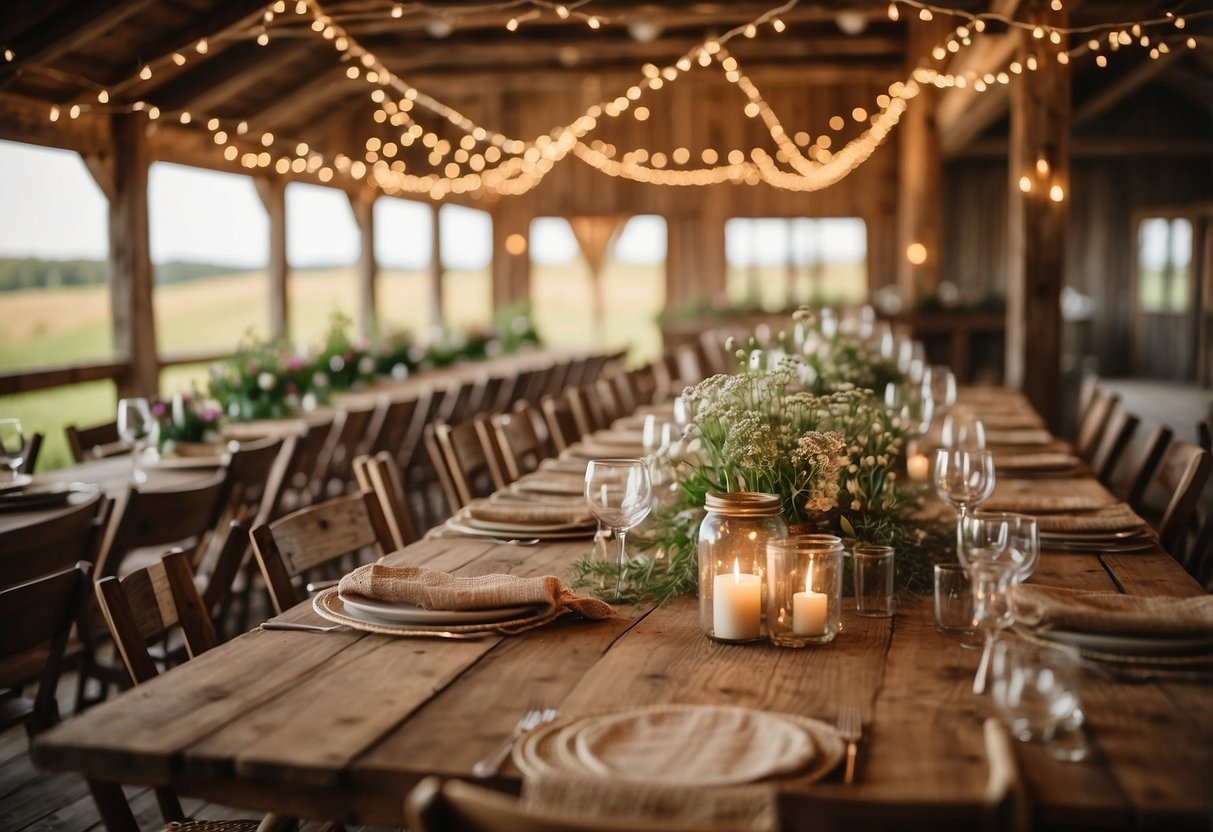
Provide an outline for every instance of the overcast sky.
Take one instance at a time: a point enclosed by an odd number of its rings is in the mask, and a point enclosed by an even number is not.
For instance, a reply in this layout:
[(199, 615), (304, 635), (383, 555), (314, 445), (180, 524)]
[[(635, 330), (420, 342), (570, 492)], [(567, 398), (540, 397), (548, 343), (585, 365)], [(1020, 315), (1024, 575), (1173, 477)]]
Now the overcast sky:
[[(32, 256), (53, 259), (106, 257), (106, 202), (76, 153), (0, 141), (0, 256)], [(267, 218), (249, 177), (157, 162), (148, 177), (152, 261), (183, 260), (256, 268), (266, 263)], [(741, 267), (753, 263), (786, 264), (790, 247), (795, 262), (810, 262), (818, 258), (839, 262), (863, 261), (866, 251), (865, 228), (860, 220), (734, 220), (725, 226), (728, 261)], [(292, 183), (287, 188), (288, 260), (298, 266), (351, 264), (357, 259), (358, 233), (345, 194), (334, 188)], [(381, 265), (390, 268), (424, 268), (430, 259), (431, 213), (426, 203), (383, 197), (376, 202), (376, 252)], [(441, 223), (444, 264), (449, 268), (474, 269), (486, 266), (491, 255), (491, 228), (488, 213), (445, 204)], [(658, 217), (634, 217), (616, 243), (613, 257), (626, 262), (662, 262), (666, 255), (665, 222)], [(531, 257), (540, 264), (570, 263), (577, 255), (577, 244), (564, 220), (539, 218), (531, 229)]]

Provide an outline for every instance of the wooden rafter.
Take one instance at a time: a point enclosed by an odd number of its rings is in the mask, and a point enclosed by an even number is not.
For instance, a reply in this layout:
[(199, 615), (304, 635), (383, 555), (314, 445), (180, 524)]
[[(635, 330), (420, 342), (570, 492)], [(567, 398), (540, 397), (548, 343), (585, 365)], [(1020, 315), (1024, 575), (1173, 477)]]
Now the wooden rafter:
[(228, 49), (221, 60), (206, 62), (168, 83), (144, 95), (165, 110), (187, 109), (206, 113), (222, 105), (231, 98), (270, 80), (283, 73), (285, 65), (312, 47), (311, 43), (295, 42), (275, 43), (262, 47), (252, 42), (239, 43)]
[(49, 62), (113, 28), (152, 4), (157, 0), (79, 0), (77, 2), (37, 24), (20, 35), (10, 46), (18, 58), (14, 62), (0, 64), (0, 89), (6, 87), (20, 73), (22, 66)]
[(1097, 93), (1088, 99), (1074, 110), (1073, 125), (1077, 127), (1099, 117), (1170, 68), (1183, 54), (1177, 50), (1161, 55), (1156, 59), (1143, 61), (1109, 84), (1101, 86)]
[[(335, 65), (329, 65), (318, 70), (275, 98), (274, 102), (267, 106), (245, 114), (260, 130), (276, 130), (286, 125), (296, 124), (308, 120), (311, 115), (321, 110), (329, 109), (347, 93), (355, 89), (355, 83), (346, 77), (343, 69)], [(361, 100), (370, 101), (366, 96), (361, 96)]]

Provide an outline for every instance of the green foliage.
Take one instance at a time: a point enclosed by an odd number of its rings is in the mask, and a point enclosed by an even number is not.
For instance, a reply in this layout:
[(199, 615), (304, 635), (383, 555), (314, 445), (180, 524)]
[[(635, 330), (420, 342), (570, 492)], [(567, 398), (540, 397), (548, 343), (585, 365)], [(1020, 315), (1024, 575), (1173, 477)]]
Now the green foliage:
[[(66, 260), (48, 260), (37, 258), (0, 258), (0, 292), (105, 284), (108, 278), (108, 265), (106, 261), (78, 259)], [(242, 272), (248, 269), (182, 261), (170, 261), (155, 265), (155, 281), (158, 285), (181, 282), (218, 275)]]
[(331, 315), (322, 350), (315, 362), (317, 369), (327, 374), (329, 385), (333, 391), (346, 391), (361, 388), (375, 379), (377, 360), (370, 350), (370, 346), (364, 339), (350, 337), (353, 320), (339, 310), (334, 310)]
[(227, 417), (235, 422), (269, 418), (283, 418), (293, 415), (309, 393), (316, 397), (316, 391), (323, 393), (327, 387), (327, 375), (317, 370), (313, 362), (290, 354), (287, 344), (259, 340), (250, 332), (239, 344), (235, 353), (226, 361), (212, 366), (209, 387), (209, 395), (220, 403)]
[(151, 406), (152, 413), (159, 423), (159, 447), (166, 452), (171, 452), (174, 445), (181, 442), (198, 443), (220, 441), (219, 426), (224, 414), (217, 401), (203, 399), (195, 389), (181, 393), (169, 400), (157, 399)]

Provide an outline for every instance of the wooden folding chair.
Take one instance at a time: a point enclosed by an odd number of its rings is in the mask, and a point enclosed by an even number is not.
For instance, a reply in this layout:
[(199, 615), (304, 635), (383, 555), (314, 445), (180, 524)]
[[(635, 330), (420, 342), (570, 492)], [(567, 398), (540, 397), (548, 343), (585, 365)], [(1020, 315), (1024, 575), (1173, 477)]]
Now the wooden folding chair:
[(1107, 487), (1111, 482), (1113, 474), (1140, 423), (1140, 419), (1128, 411), (1119, 400), (1113, 407), (1106, 424), (1101, 440), (1091, 455), (1091, 467), (1097, 478)]
[(568, 403), (569, 409), (577, 426), (577, 433), (581, 438), (608, 426), (599, 399), (586, 388), (582, 387), (574, 387), (565, 389), (563, 398)]
[(530, 414), (525, 410), (490, 415), (487, 423), (496, 458), (500, 463), (501, 468), (494, 478), (500, 480), (497, 488), (503, 488), (521, 477), (538, 469), (541, 462), (550, 455), (536, 432)]
[(443, 397), (442, 404), (438, 414), (439, 418), (450, 424), (458, 424), (464, 421), (469, 416), (469, 406), (478, 384), (474, 381), (467, 381), (452, 387), (448, 389)]
[(480, 377), (473, 392), (469, 406), (468, 415), (472, 416), (494, 411), (497, 400), (507, 380), (502, 375), (486, 375)]
[[(476, 498), (489, 496), (496, 488), (490, 462), (494, 453), (493, 449), (485, 443), (489, 441), (484, 417), (476, 417), (453, 427), (440, 420), (433, 423), (433, 431), (427, 435), (427, 441), (432, 437), (431, 456), (435, 446), (445, 463), (450, 483), (450, 490), (447, 494), (453, 514)], [(435, 467), (441, 463), (435, 459)]]
[(364, 447), (364, 453), (371, 457), (385, 451), (395, 456), (399, 453), (404, 444), (420, 401), (418, 397), (394, 399), (385, 396), (380, 398), (375, 414), (367, 430), (368, 441)]
[(1141, 454), (1133, 464), (1131, 473), (1117, 495), (1140, 513), (1145, 512), (1143, 497), (1173, 437), (1171, 429), (1164, 425), (1158, 425), (1146, 440)]
[(317, 501), (349, 492), (354, 480), (352, 468), (352, 462), (364, 440), (374, 412), (374, 407), (341, 409), (335, 414), (333, 428), (330, 432), (319, 458), (310, 488), (313, 500)]
[(609, 427), (614, 421), (627, 412), (621, 404), (614, 384), (608, 378), (600, 378), (595, 383), (589, 394), (597, 400), (598, 407), (601, 414), (602, 427)]
[[(91, 591), (91, 564), (81, 561), (75, 564), (0, 591), (0, 689), (11, 693), (0, 697), (0, 731), (23, 722), (30, 737), (60, 721), (60, 713), (56, 693), (69, 636)], [(22, 695), (24, 684), (31, 679), (37, 681), (36, 693), (32, 699)]]
[(573, 413), (572, 408), (567, 398), (563, 397), (558, 398), (546, 395), (540, 402), (540, 406), (544, 420), (548, 430), (550, 440), (557, 453), (561, 453), (574, 443), (580, 440), (584, 434)]
[(289, 456), (286, 446), (288, 440), (278, 435), (257, 440), (239, 443), (231, 453), (227, 464), (228, 478), (228, 491), (225, 501), (225, 509), (233, 516), (239, 512), (251, 517), (258, 517), (268, 514), (278, 497)]
[(304, 596), (295, 583), (307, 573), (370, 547), (378, 557), (394, 549), (394, 541), (377, 497), (367, 491), (339, 497), (301, 509), (268, 524), (258, 526), (251, 531), (253, 546), (276, 613), (280, 614), (301, 601)]
[(26, 441), (21, 465), (19, 469), (18, 473), (33, 474), (44, 438), (42, 433), (36, 432), (28, 436)]
[(1095, 392), (1091, 401), (1080, 422), (1074, 448), (1079, 457), (1090, 464), (1094, 454), (1102, 439), (1113, 410), (1120, 400), (1120, 396), (1099, 387)]
[[(112, 576), (104, 578), (95, 585), (98, 601), (131, 683), (138, 686), (159, 675), (160, 671), (147, 645), (153, 641), (167, 643), (171, 634), (179, 630), (188, 658), (194, 658), (217, 645), (216, 635), (202, 599), (194, 584), (190, 563), (184, 552), (174, 550), (160, 561), (120, 579)], [(89, 786), (108, 829), (138, 829), (120, 786), (115, 784), (90, 781)], [(294, 821), (272, 815), (257, 820), (188, 821), (182, 826), (165, 827), (190, 832), (254, 832), (259, 829), (284, 828)], [(176, 794), (166, 787), (156, 787), (155, 794), (164, 820), (171, 824), (185, 822), (185, 816)]]
[(309, 486), (315, 477), (329, 436), (334, 427), (332, 418), (328, 418), (309, 423), (301, 434), (291, 437), (287, 440), (288, 456), (278, 493), (266, 515), (271, 519), (310, 503), (313, 499)]
[(102, 540), (112, 504), (102, 493), (96, 493), (62, 513), (56, 513), (44, 520), (15, 529), (0, 535), (0, 589), (22, 584), (54, 571), (69, 567), (77, 561), (95, 562), (97, 550)]
[(75, 463), (128, 453), (130, 448), (121, 441), (116, 421), (85, 428), (80, 428), (74, 425), (64, 427), (69, 450)]
[(354, 462), (354, 471), (361, 491), (373, 493), (379, 501), (392, 538), (394, 549), (399, 550), (416, 541), (418, 537), (415, 531), (398, 469), (389, 453), (382, 452), (374, 456), (358, 456)]
[(1213, 455), (1194, 443), (1179, 441), (1169, 445), (1159, 466), (1155, 481), (1171, 497), (1156, 527), (1162, 547), (1178, 558), (1182, 558), (1183, 541), (1198, 504), (1201, 492), (1213, 469)]

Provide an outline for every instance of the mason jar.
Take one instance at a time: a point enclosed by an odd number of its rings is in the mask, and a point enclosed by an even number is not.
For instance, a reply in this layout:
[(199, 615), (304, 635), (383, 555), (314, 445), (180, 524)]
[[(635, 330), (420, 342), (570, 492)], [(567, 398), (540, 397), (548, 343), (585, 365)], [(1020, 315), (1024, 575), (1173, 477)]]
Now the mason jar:
[(701, 628), (708, 637), (721, 641), (738, 642), (758, 640), (764, 636), (763, 618), (766, 589), (765, 579), (767, 543), (772, 540), (786, 538), (788, 531), (782, 515), (782, 504), (778, 495), (756, 492), (708, 494), (705, 504), (706, 514), (700, 526), (698, 536), (699, 592)]

